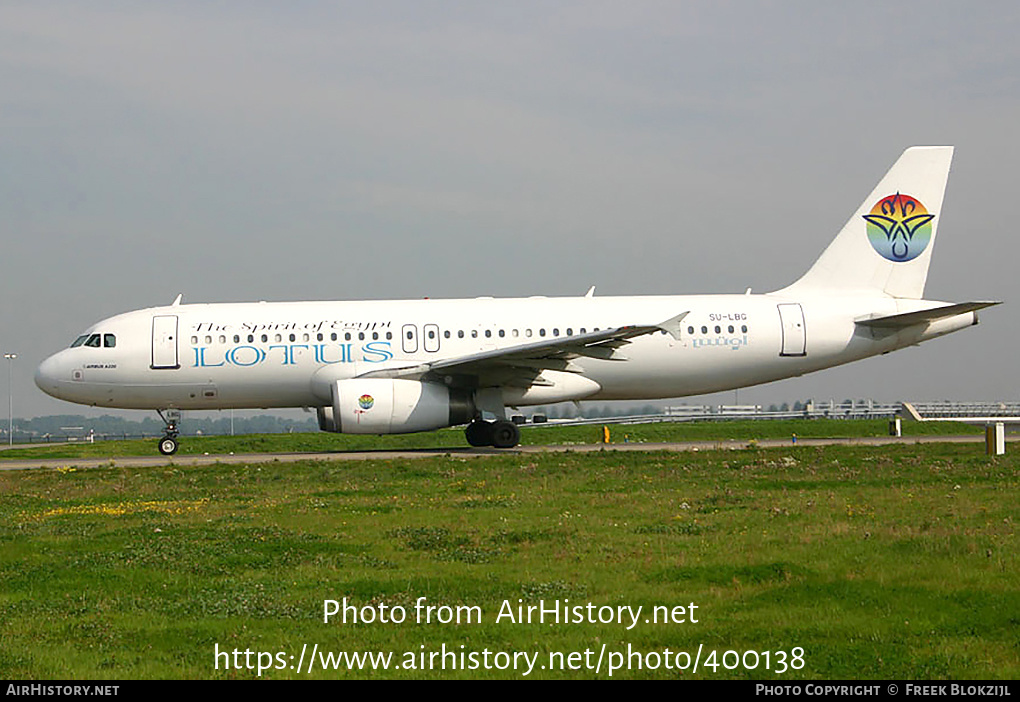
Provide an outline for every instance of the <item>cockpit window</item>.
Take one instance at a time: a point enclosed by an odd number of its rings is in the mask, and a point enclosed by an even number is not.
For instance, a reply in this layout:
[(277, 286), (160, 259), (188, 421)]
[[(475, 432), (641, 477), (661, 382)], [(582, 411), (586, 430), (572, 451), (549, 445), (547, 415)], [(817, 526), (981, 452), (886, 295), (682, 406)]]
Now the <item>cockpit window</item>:
[(93, 334), (85, 334), (80, 336), (71, 344), (70, 348), (74, 348), (82, 346), (96, 348), (104, 347), (107, 348), (116, 348), (116, 335), (112, 334), (105, 334), (95, 333)]

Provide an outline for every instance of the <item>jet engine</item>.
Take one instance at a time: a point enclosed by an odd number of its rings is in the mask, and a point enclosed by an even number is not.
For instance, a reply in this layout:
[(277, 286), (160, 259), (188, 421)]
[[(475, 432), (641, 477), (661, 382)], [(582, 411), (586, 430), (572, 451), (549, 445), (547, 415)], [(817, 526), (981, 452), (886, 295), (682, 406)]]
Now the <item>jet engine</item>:
[(435, 383), (410, 380), (370, 378), (362, 379), (355, 378), (335, 381), (331, 384), (332, 405), (316, 408), (320, 430), (340, 433), (371, 434), (410, 433), (469, 423), (475, 417), (477, 412), (471, 391), (454, 389)]

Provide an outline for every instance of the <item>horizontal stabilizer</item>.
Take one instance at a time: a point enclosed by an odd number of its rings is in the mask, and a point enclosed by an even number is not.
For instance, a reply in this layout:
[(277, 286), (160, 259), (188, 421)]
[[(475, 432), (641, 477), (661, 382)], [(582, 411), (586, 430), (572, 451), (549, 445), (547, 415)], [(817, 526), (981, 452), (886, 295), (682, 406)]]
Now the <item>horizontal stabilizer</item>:
[(899, 329), (936, 320), (955, 316), (999, 304), (999, 301), (980, 301), (955, 304), (913, 312), (857, 321), (857, 325), (883, 329)]

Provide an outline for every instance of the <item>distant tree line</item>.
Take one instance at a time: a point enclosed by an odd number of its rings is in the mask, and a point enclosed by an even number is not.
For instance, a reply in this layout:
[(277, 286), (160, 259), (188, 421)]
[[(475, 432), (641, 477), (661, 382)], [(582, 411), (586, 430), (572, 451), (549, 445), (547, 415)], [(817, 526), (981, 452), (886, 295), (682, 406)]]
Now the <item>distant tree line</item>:
[(562, 404), (535, 408), (531, 414), (543, 414), (551, 419), (598, 418), (606, 418), (623, 416), (646, 415), (653, 415), (662, 414), (663, 410), (661, 406), (651, 404), (640, 406), (628, 406), (624, 407), (604, 405), (583, 405), (580, 410), (572, 403)]
[[(138, 421), (109, 415), (97, 417), (88, 417), (80, 415), (53, 415), (26, 419), (15, 419), (14, 437), (25, 435), (40, 436), (85, 436), (91, 431), (98, 435), (149, 435), (156, 436), (162, 434), (164, 425), (158, 418), (147, 417)], [(318, 426), (314, 415), (304, 419), (292, 419), (267, 414), (248, 417), (234, 417), (234, 434), (305, 432), (318, 431)], [(214, 435), (229, 435), (231, 431), (231, 421), (229, 416), (214, 418), (204, 418), (192, 417), (185, 413), (180, 426), (183, 435), (205, 434)]]

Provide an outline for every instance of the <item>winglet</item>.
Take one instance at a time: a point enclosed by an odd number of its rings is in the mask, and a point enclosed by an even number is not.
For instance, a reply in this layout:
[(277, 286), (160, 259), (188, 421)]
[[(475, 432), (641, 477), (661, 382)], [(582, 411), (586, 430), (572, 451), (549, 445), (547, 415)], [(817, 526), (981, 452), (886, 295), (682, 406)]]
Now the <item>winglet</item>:
[(681, 323), (685, 317), (689, 314), (689, 311), (685, 311), (655, 326), (657, 328), (671, 335), (676, 340), (680, 341), (681, 329)]

